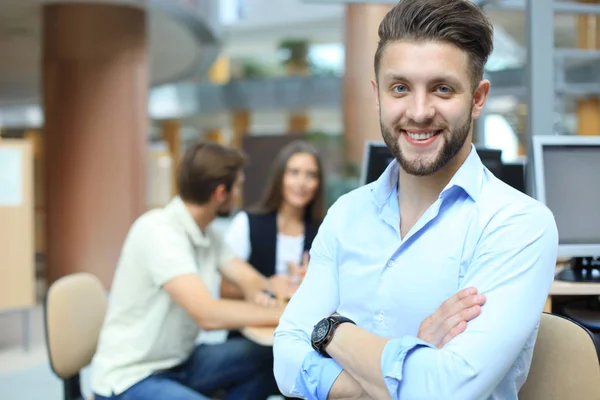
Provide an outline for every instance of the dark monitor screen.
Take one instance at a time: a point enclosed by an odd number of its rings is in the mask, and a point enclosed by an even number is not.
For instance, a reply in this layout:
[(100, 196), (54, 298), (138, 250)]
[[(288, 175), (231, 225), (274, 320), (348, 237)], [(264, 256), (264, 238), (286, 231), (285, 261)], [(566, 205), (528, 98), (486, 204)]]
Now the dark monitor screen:
[(494, 174), (497, 178), (502, 179), (503, 173), (502, 154), (501, 150), (485, 148), (481, 147), (476, 147), (477, 152), (484, 166)]
[(503, 164), (502, 171), (502, 176), (500, 179), (510, 186), (519, 191), (523, 193), (527, 194), (526, 185), (526, 162), (515, 162), (513, 163), (507, 163)]
[(367, 184), (377, 180), (394, 158), (391, 152), (383, 142), (368, 142), (366, 145), (365, 152), (363, 156), (363, 164), (361, 180), (361, 184)]
[[(367, 184), (377, 180), (394, 158), (387, 146), (382, 142), (368, 142), (365, 147), (365, 151), (363, 157), (363, 165), (361, 179), (361, 184)], [(477, 152), (482, 162), (494, 175), (500, 179), (503, 177), (502, 151), (499, 150), (476, 147)]]

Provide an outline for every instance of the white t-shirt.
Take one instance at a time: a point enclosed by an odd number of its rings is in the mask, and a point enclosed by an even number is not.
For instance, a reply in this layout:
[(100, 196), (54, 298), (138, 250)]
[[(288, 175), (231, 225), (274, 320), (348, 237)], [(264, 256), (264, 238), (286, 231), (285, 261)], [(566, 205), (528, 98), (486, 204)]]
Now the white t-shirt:
[[(251, 250), (249, 220), (247, 213), (241, 210), (232, 220), (225, 235), (225, 241), (233, 251), (237, 257), (246, 261), (250, 258)], [(300, 264), (304, 247), (304, 235), (295, 236), (291, 236), (280, 233), (277, 233), (276, 248), (276, 274), (288, 274), (287, 262), (294, 262)]]
[(161, 289), (162, 285), (176, 277), (191, 273), (198, 274), (213, 293), (217, 291), (220, 282), (219, 267), (233, 259), (234, 254), (210, 226), (203, 233), (190, 215), (181, 199), (176, 197), (164, 208), (147, 212), (133, 224), (125, 241), (112, 285), (107, 313), (101, 331), (97, 351), (92, 362), (92, 391), (107, 398), (114, 394), (119, 394), (153, 373), (179, 365), (189, 358), (194, 348), (200, 329), (193, 319)]

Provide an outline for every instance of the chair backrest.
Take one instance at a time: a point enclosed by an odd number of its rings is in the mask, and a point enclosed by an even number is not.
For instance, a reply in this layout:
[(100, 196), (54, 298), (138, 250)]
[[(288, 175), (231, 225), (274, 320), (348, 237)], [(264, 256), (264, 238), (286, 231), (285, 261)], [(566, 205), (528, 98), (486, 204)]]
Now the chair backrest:
[(592, 333), (582, 326), (568, 318), (544, 312), (541, 319), (537, 340), (535, 345), (532, 363), (527, 379), (519, 394), (519, 400), (552, 400), (573, 399), (600, 400), (600, 361), (596, 339)]
[(89, 365), (96, 350), (100, 330), (105, 316), (107, 305), (107, 297), (105, 288), (97, 277), (88, 273), (75, 273), (61, 278), (54, 282), (49, 288), (45, 303), (46, 338), (50, 363), (55, 373), (62, 379), (68, 379), (77, 375), (82, 368)]

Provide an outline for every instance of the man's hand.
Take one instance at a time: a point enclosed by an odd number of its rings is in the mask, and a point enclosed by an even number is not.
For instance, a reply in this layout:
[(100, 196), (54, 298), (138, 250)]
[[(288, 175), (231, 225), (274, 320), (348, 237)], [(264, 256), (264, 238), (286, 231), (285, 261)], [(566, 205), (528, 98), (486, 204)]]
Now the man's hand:
[(309, 251), (304, 251), (302, 258), (302, 264), (298, 265), (297, 263), (291, 261), (287, 263), (288, 267), (288, 275), (295, 279), (302, 280), (306, 274), (308, 268), (309, 262)]
[(277, 299), (275, 294), (267, 290), (264, 290), (257, 293), (254, 299), (254, 303), (266, 307), (274, 307), (278, 305)]
[(477, 294), (477, 289), (473, 288), (467, 288), (462, 290), (447, 300), (432, 314), (421, 323), (418, 334), (418, 338), (433, 345), (438, 348), (442, 348), (446, 344), (453, 338), (464, 331), (467, 325), (467, 322), (477, 317), (481, 312), (481, 307), (486, 301), (485, 295), (481, 294)]
[(290, 278), (286, 275), (272, 275), (268, 280), (268, 289), (275, 295), (277, 300), (282, 301), (287, 301), (293, 295), (295, 291)]

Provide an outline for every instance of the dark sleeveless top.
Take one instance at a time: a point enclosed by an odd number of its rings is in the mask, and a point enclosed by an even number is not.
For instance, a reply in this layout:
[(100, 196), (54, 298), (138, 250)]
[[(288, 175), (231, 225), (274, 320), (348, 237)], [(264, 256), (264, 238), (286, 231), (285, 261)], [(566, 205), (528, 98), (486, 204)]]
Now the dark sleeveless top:
[[(248, 262), (264, 276), (269, 277), (276, 273), (277, 230), (277, 214), (274, 212), (267, 214), (262, 214), (248, 213), (250, 242), (251, 250)], [(304, 251), (309, 250), (316, 235), (318, 228), (306, 220), (304, 232)], [(301, 254), (296, 262), (301, 263)]]

